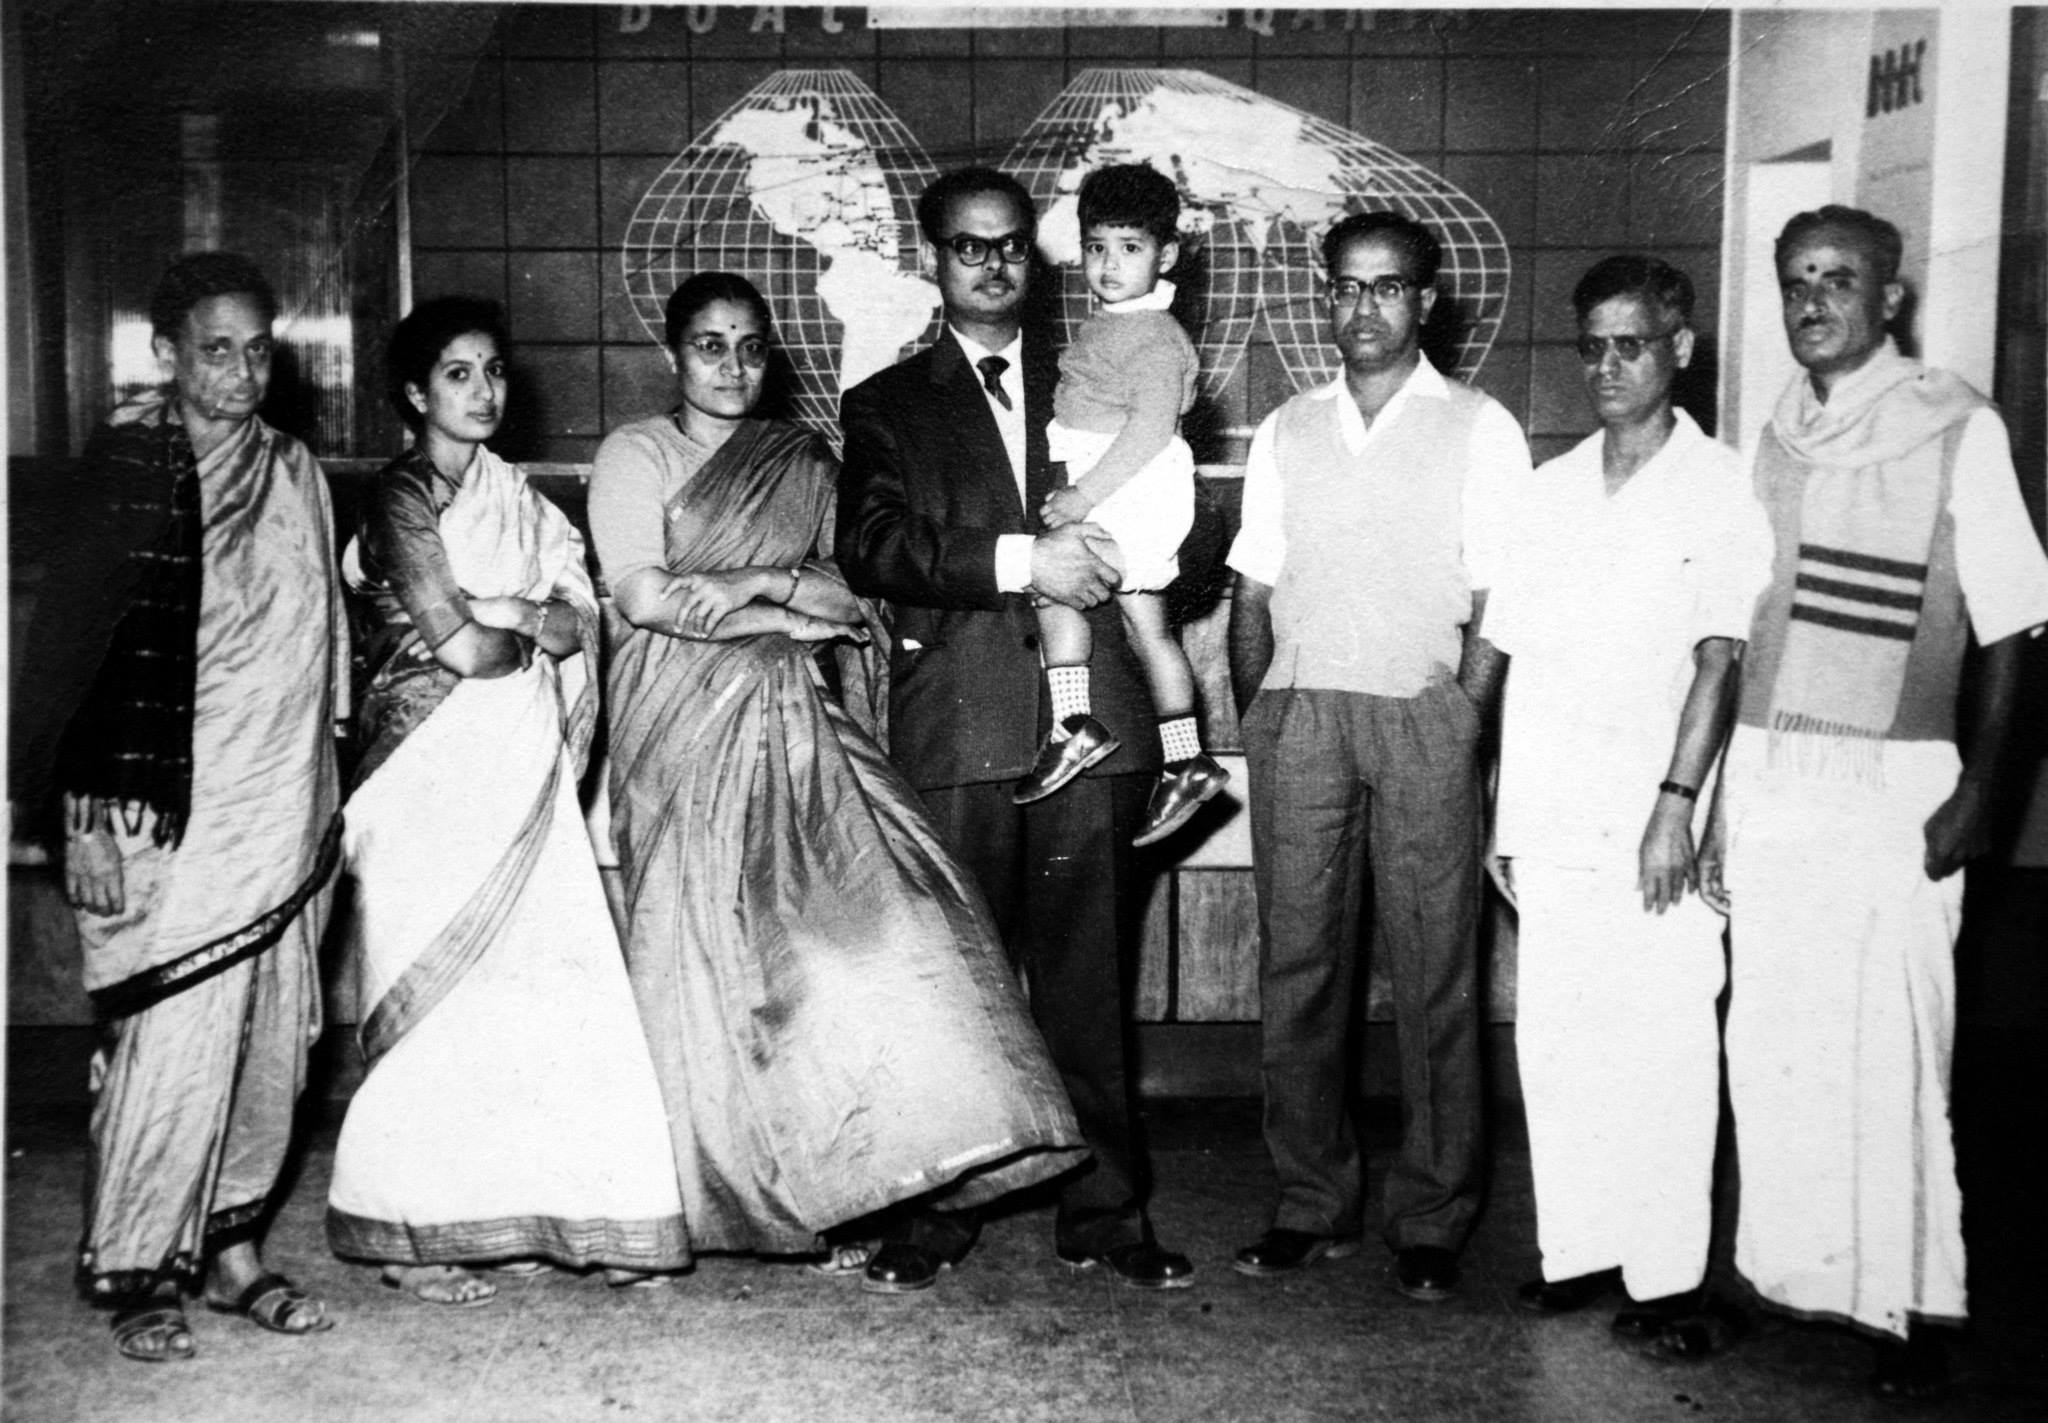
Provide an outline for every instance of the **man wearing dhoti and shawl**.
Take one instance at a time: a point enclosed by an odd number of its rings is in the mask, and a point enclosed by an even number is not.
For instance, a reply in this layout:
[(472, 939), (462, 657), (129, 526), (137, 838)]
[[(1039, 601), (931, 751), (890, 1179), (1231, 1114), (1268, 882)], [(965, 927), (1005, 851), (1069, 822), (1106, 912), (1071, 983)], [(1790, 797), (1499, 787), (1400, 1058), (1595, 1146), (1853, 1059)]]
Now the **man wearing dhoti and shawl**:
[(171, 265), (151, 301), (152, 339), (167, 385), (119, 407), (86, 448), (71, 546), (52, 551), (24, 659), (38, 680), (40, 704), (17, 709), (12, 795), (25, 804), (63, 793), (65, 890), (76, 911), (87, 986), (101, 1021), (80, 1280), (89, 1299), (113, 1308), (116, 1348), (139, 1361), (169, 1361), (194, 1353), (180, 1294), (205, 1280), (205, 1304), (287, 1335), (330, 1327), (323, 1303), (262, 1267), (255, 1236), (282, 1165), (320, 1009), (314, 952), (327, 919), (339, 824), (332, 728), (344, 696), (346, 644), (325, 480), (307, 448), (257, 417), (270, 380), (275, 299), (264, 277), (243, 257), (202, 252)]
[[(1844, 1321), (1879, 1337), (1879, 1391), (1922, 1396), (1946, 1384), (1946, 1354), (1925, 1323), (1958, 1323), (1966, 1313), (1961, 1211), (1947, 1105), (1954, 1021), (1952, 956), (1963, 894), (1955, 871), (1990, 845), (1994, 794), (2012, 727), (2023, 643), (2048, 619), (2048, 565), (2022, 505), (2002, 421), (1961, 379), (1902, 356), (1885, 331), (1902, 302), (1899, 230), (1869, 212), (1831, 205), (1792, 218), (1775, 245), (1786, 336), (1803, 373), (1783, 394), (1752, 456), (1753, 484), (1775, 527), (1774, 579), (1757, 604), (1722, 794), (1702, 858), (1703, 890), (1731, 904), (1731, 1000), (1725, 1047), (1743, 1183), (1735, 1264), (1767, 1303), (1804, 1316)], [(1958, 753), (1957, 692), (1965, 645), (1973, 633), (1982, 650), (1973, 711)]]

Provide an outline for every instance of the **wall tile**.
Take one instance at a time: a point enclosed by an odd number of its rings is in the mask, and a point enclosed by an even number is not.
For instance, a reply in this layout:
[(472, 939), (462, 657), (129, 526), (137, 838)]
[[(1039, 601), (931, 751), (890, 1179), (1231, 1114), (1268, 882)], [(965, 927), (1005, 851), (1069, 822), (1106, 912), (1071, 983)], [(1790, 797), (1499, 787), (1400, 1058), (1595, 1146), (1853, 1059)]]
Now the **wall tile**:
[(998, 161), (1041, 111), (1059, 95), (1066, 81), (1065, 64), (1056, 60), (975, 61), (974, 143), (978, 151)]
[(1444, 142), (1443, 66), (1434, 59), (1379, 59), (1353, 61), (1351, 77), (1349, 128), (1405, 154), (1441, 149)]
[(893, 61), (885, 59), (878, 63), (879, 82), (877, 92), (908, 128), (941, 170), (974, 160), (974, 133), (971, 115), (974, 64), (965, 60), (919, 60)]
[(1628, 120), (1635, 63), (1629, 58), (1546, 63), (1539, 69), (1539, 118), (1536, 146), (1545, 151), (1603, 151), (1621, 149), (1629, 141)]
[(919, 58), (963, 58), (970, 54), (972, 47), (972, 32), (964, 28), (937, 28), (928, 30), (908, 29), (876, 30), (878, 57), (882, 59)]
[(1474, 386), (1500, 403), (1525, 431), (1528, 425), (1530, 399), (1529, 384), (1530, 359), (1527, 344), (1497, 342), (1471, 381)]
[(507, 61), (505, 67), (505, 128), (507, 149), (516, 152), (591, 152), (596, 144), (596, 71), (593, 63), (569, 61)]
[(413, 294), (415, 303), (438, 296), (459, 295), (476, 297), (507, 305), (506, 258), (502, 251), (416, 251), (413, 258)]
[(837, 34), (825, 32), (822, 23), (824, 10), (812, 7), (792, 8), (787, 13), (787, 28), (784, 37), (784, 56), (793, 66), (828, 65), (833, 67), (873, 58), (878, 50), (880, 32), (868, 28), (866, 9), (854, 6), (839, 6), (834, 9), (834, 18), (842, 28)]
[(1279, 10), (1274, 17), (1273, 34), (1268, 36), (1254, 32), (1255, 52), (1259, 57), (1328, 56), (1348, 56), (1352, 47), (1344, 13), (1318, 9)]
[(631, 345), (606, 345), (602, 350), (603, 410), (607, 433), (632, 420), (658, 414), (675, 404), (675, 377), (661, 348), (649, 341)]
[(1635, 155), (1631, 160), (1631, 192), (1629, 236), (1634, 243), (1651, 246), (1687, 243), (1719, 243), (1723, 213), (1723, 158), (1718, 154), (1687, 154), (1683, 155)]
[(1168, 67), (1188, 67), (1183, 61), (1196, 61), (1195, 67), (1208, 68), (1201, 61), (1217, 57), (1248, 57), (1254, 53), (1257, 37), (1243, 25), (1240, 11), (1228, 11), (1229, 22), (1222, 26), (1163, 26), (1160, 32), (1161, 56)]
[(1510, 249), (1517, 250), (1534, 241), (1536, 204), (1534, 186), (1535, 162), (1532, 154), (1478, 155), (1452, 153), (1444, 156), (1442, 175), (1480, 204), (1499, 226)]
[(1322, 59), (1290, 58), (1281, 60), (1261, 60), (1254, 63), (1255, 87), (1263, 94), (1341, 126), (1349, 126), (1351, 110), (1351, 62), (1347, 59)]
[(618, 251), (608, 249), (598, 253), (597, 272), (600, 315), (600, 338), (608, 344), (645, 345), (658, 354), (659, 332), (650, 333), (641, 322), (626, 286), (622, 257)]
[(624, 241), (629, 223), (642, 197), (673, 160), (659, 157), (607, 158), (599, 159), (601, 206), (600, 213), (599, 245), (615, 251)]
[(429, 154), (419, 156), (411, 166), (411, 204), (415, 247), (502, 247), (505, 241), (505, 181), (503, 160), (496, 156), (449, 156)]
[(1155, 27), (1111, 27), (1079, 26), (1067, 30), (1067, 54), (1081, 67), (1109, 64), (1119, 67), (1143, 67), (1152, 64), (1162, 52), (1161, 28)]
[(548, 4), (522, 4), (506, 7), (499, 24), (500, 39), (506, 56), (524, 58), (589, 57), (595, 52), (595, 29), (599, 24), (616, 20), (616, 7), (608, 7), (601, 13), (597, 7)]
[(515, 251), (508, 255), (511, 328), (515, 341), (595, 341), (600, 331), (598, 286), (599, 258), (598, 252)]
[(509, 210), (508, 227), (509, 244), (514, 247), (589, 247), (598, 241), (597, 159), (591, 155), (574, 157), (514, 157), (506, 160)]
[(621, 7), (605, 6), (595, 28), (596, 51), (600, 59), (682, 59), (691, 54), (691, 38), (684, 6), (652, 6), (645, 28), (630, 32), (622, 29)]
[(997, 27), (972, 30), (972, 53), (977, 59), (1032, 58), (1063, 58), (1066, 53), (1066, 30), (1058, 27), (1011, 28)]
[(1575, 341), (1578, 333), (1576, 315), (1571, 303), (1571, 295), (1578, 281), (1591, 266), (1602, 258), (1624, 248), (1619, 244), (1609, 248), (1577, 248), (1535, 251), (1526, 259), (1532, 275), (1533, 316), (1532, 339), (1539, 341), (1562, 342)]
[(594, 438), (601, 435), (598, 346), (594, 345), (526, 345), (519, 349), (519, 364), (528, 376), (530, 427), (539, 439), (552, 439), (565, 436)]
[[(503, 121), (500, 64), (492, 58), (475, 62), (427, 60), (410, 70), (408, 76), (413, 122), (431, 122), (431, 127), (423, 133), (416, 130), (408, 136), (414, 148), (440, 152), (497, 152), (503, 145)], [(434, 105), (422, 102), (422, 95), (446, 95), (453, 91), (453, 101), (433, 119)]]
[(1509, 250), (1510, 275), (1507, 296), (1496, 338), (1496, 346), (1510, 342), (1520, 345), (1528, 341), (1532, 320), (1532, 283), (1530, 255), (1527, 249), (1519, 249), (1510, 243)]
[(1628, 165), (1611, 157), (1561, 155), (1539, 157), (1536, 166), (1537, 242), (1549, 245), (1583, 244), (1591, 234), (1620, 234), (1625, 231), (1628, 188)]
[(1531, 347), (1531, 396), (1527, 430), (1532, 438), (1542, 434), (1581, 437), (1597, 425), (1585, 399), (1582, 369), (1572, 346), (1544, 344)]
[(1684, 53), (1660, 53), (1637, 62), (1637, 83), (1630, 132), (1630, 143), (1644, 149), (1666, 151), (1710, 151), (1718, 157), (1725, 144), (1728, 95), (1728, 60), (1726, 54)]
[(678, 153), (695, 137), (691, 124), (689, 65), (678, 63), (608, 63), (598, 67), (598, 148), (602, 153)]
[(749, 60), (700, 63), (692, 65), (691, 132), (693, 136), (704, 132), (708, 126), (756, 85), (774, 73), (779, 66), (771, 62)]
[(1537, 88), (1534, 63), (1524, 58), (1453, 58), (1445, 62), (1445, 148), (1454, 151), (1514, 151), (1530, 148), (1537, 121)]
[[(770, 26), (755, 29), (758, 7), (749, 5), (719, 5), (715, 12), (715, 21), (709, 30), (691, 35), (691, 56), (698, 59), (747, 57), (780, 59), (785, 39)], [(785, 29), (789, 18), (785, 13)]]
[(1397, 56), (1438, 57), (1446, 52), (1445, 29), (1451, 17), (1439, 11), (1354, 10), (1347, 13), (1352, 53), (1357, 56)]
[(1239, 869), (1183, 871), (1178, 878), (1176, 940), (1179, 975), (1177, 1022), (1254, 1021), (1259, 1017), (1257, 906), (1251, 871)]

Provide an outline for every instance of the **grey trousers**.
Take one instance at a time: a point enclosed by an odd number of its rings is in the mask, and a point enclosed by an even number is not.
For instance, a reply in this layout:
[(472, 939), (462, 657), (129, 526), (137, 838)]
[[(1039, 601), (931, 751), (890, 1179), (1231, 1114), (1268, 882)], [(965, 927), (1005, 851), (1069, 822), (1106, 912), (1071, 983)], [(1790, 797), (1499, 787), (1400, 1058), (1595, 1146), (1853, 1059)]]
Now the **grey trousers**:
[(1406, 699), (1324, 690), (1261, 691), (1244, 719), (1261, 942), (1262, 1052), (1265, 1137), (1279, 1178), (1274, 1226), (1322, 1235), (1357, 1235), (1362, 1229), (1360, 1150), (1350, 1108), (1354, 1029), (1362, 1012), (1360, 918), (1370, 873), (1375, 953), (1385, 955), (1395, 1002), (1404, 1134), (1384, 1192), (1384, 1236), (1391, 1248), (1462, 1246), (1478, 1203), (1481, 1142), (1480, 1007), (1477, 978), (1480, 800), (1475, 754), (1480, 717), (1461, 687), (1448, 679)]

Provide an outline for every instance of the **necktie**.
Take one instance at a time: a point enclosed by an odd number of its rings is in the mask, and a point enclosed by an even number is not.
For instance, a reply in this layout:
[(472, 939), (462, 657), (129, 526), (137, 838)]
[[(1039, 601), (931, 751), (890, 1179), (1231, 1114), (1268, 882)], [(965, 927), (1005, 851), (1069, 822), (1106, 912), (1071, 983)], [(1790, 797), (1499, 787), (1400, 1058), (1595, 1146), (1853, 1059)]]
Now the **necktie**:
[(1010, 363), (1002, 357), (992, 355), (981, 358), (977, 363), (977, 368), (982, 374), (984, 387), (1000, 404), (1006, 411), (1014, 408), (1010, 397), (1001, 384), (1001, 376)]

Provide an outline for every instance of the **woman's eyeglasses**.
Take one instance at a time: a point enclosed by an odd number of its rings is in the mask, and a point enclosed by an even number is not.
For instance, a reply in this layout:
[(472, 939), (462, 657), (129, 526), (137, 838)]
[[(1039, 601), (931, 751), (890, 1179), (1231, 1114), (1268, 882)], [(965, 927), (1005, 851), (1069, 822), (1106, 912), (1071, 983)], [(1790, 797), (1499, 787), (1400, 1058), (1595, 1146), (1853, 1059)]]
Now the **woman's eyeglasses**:
[(1599, 364), (1610, 349), (1625, 363), (1634, 363), (1654, 344), (1668, 340), (1676, 334), (1675, 330), (1648, 336), (1624, 335), (1603, 337), (1581, 336), (1576, 343), (1577, 353), (1583, 363), (1590, 366)]
[[(735, 349), (724, 337), (709, 334), (686, 338), (684, 343), (708, 364), (722, 364)], [(738, 342), (736, 349), (740, 364), (751, 369), (760, 369), (768, 364), (770, 349), (768, 343), (760, 337), (745, 337)]]
[(1032, 238), (1029, 232), (1015, 231), (991, 238), (961, 234), (939, 241), (936, 246), (950, 251), (958, 262), (967, 267), (980, 267), (985, 265), (991, 253), (995, 253), (1003, 264), (1023, 264), (1029, 256)]

